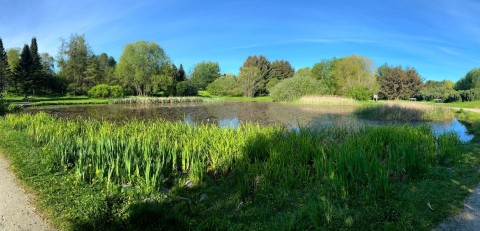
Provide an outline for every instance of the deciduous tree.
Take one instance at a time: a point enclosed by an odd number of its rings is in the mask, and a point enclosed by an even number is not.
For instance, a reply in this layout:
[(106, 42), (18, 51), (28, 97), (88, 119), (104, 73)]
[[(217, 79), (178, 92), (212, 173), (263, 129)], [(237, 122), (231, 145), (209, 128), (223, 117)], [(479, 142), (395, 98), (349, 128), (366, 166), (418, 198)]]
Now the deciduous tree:
[(192, 80), (196, 86), (200, 89), (206, 89), (207, 86), (215, 80), (220, 77), (220, 68), (218, 63), (216, 62), (202, 62), (197, 64), (196, 64), (193, 71), (191, 75), (192, 76)]
[(159, 75), (163, 64), (170, 61), (163, 49), (159, 45), (154, 42), (138, 41), (126, 45), (121, 56), (116, 69), (116, 73), (123, 81), (125, 85), (133, 87), (137, 93), (137, 95), (147, 95), (152, 93), (155, 82), (155, 77)]
[(265, 81), (259, 68), (251, 66), (247, 67), (242, 68), (238, 77), (238, 82), (242, 91), (244, 96), (249, 97), (253, 97), (257, 95), (258, 95), (259, 91), (263, 89), (265, 89)]
[(470, 71), (461, 79), (455, 84), (455, 89), (458, 90), (467, 90), (475, 88), (480, 88), (480, 70), (479, 68), (475, 68)]

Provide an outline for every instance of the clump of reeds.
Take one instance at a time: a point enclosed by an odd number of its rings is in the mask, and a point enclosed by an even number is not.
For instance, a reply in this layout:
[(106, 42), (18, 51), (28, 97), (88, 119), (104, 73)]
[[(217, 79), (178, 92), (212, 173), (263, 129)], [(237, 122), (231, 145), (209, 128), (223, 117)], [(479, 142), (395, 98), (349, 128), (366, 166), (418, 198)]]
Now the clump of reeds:
[(207, 175), (216, 179), (225, 179), (235, 176), (236, 186), (241, 194), (245, 195), (273, 187), (288, 188), (305, 187), (320, 182), (331, 195), (345, 196), (352, 193), (364, 193), (372, 197), (383, 197), (389, 194), (391, 182), (408, 180), (419, 176), (433, 164), (444, 162), (453, 155), (454, 151), (447, 148), (459, 139), (453, 136), (443, 136), (437, 140), (429, 127), (387, 126), (367, 127), (353, 133), (347, 129), (332, 128), (316, 131), (311, 129), (287, 130), (279, 126), (262, 126), (251, 124), (244, 124), (236, 128), (220, 128), (214, 125), (202, 124), (191, 125), (180, 122), (132, 120), (121, 124), (104, 121), (56, 119), (42, 112), (35, 115), (7, 115), (0, 123), (7, 128), (25, 132), (37, 143), (44, 146), (45, 160), (50, 162), (53, 170), (73, 172), (79, 180), (91, 183), (104, 183), (106, 188), (122, 185), (131, 185), (138, 193), (147, 194), (188, 180), (201, 184)]
[(416, 103), (397, 103), (385, 103), (380, 105), (370, 106), (366, 106), (358, 109), (355, 114), (362, 118), (374, 120), (393, 121), (407, 122), (412, 121), (435, 121), (450, 120), (454, 118), (454, 114), (450, 109), (443, 107), (433, 106), (427, 105), (423, 105)]
[(208, 99), (201, 97), (127, 97), (129, 98), (113, 99), (109, 103), (116, 104), (158, 104), (177, 103), (200, 102), (210, 101), (213, 99)]
[(308, 95), (310, 96), (305, 96), (301, 97), (298, 101), (298, 103), (303, 104), (321, 105), (324, 106), (355, 106), (360, 104), (357, 100), (340, 96), (330, 96)]

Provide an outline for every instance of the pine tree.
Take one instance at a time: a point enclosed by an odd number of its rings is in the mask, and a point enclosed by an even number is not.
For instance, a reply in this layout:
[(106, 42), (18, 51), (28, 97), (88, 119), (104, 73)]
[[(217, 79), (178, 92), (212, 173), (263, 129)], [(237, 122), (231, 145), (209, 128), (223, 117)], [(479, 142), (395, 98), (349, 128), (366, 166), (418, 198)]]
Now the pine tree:
[(9, 68), (7, 58), (6, 52), (3, 46), (3, 43), (1, 37), (0, 40), (0, 95), (3, 91), (3, 89), (5, 85), (6, 79), (7, 81), (7, 76), (9, 72)]
[(186, 79), (185, 72), (183, 68), (183, 66), (181, 63), (179, 67), (176, 71), (175, 74), (175, 80), (178, 82), (185, 81)]
[(33, 72), (33, 59), (32, 59), (30, 50), (28, 45), (24, 45), (20, 58), (20, 60), (19, 65), (16, 67), (15, 72), (15, 76), (16, 74), (18, 81), (19, 79), (19, 84), (24, 94), (25, 99), (27, 99), (28, 95), (28, 93), (31, 89), (34, 81)]
[(30, 53), (32, 60), (31, 72), (32, 82), (31, 90), (32, 90), (35, 96), (35, 92), (39, 92), (40, 91), (44, 88), (45, 84), (45, 75), (43, 72), (42, 62), (41, 57), (38, 51), (38, 47), (36, 38), (34, 36), (31, 41), (30, 49)]

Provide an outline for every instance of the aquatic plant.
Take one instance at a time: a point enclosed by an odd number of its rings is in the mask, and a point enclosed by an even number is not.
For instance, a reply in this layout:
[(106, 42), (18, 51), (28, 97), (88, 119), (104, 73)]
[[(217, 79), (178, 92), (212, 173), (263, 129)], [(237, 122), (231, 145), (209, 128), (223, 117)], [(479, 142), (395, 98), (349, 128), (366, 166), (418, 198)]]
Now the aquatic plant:
[(424, 105), (416, 103), (398, 102), (392, 103), (385, 103), (378, 105), (372, 105), (359, 108), (355, 113), (355, 114), (361, 118), (374, 120), (395, 121), (405, 122), (412, 121), (434, 121), (451, 120), (454, 118), (454, 114), (451, 109), (443, 107)]

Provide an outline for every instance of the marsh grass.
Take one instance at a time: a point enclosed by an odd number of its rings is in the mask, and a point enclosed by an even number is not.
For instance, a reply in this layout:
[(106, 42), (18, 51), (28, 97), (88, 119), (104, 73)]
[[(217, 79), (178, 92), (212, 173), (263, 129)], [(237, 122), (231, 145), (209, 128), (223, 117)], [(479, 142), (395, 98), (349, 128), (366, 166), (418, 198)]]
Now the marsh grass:
[[(243, 124), (236, 129), (198, 124), (194, 126), (179, 122), (133, 120), (121, 124), (103, 121), (57, 119), (43, 113), (34, 114), (8, 115), (1, 122), (2, 129), (16, 131), (26, 136), (43, 150), (33, 157), (47, 166), (50, 172), (59, 175), (71, 175), (75, 185), (85, 184), (89, 188), (94, 188), (106, 196), (106, 205), (87, 202), (86, 206), (108, 207), (110, 212), (100, 219), (137, 225), (141, 227), (156, 224), (166, 228), (179, 226), (185, 229), (275, 229), (288, 227), (302, 230), (314, 228), (335, 229), (378, 229), (384, 227), (386, 221), (377, 221), (390, 207), (382, 207), (388, 201), (396, 199), (398, 185), (407, 184), (423, 179), (431, 168), (454, 163), (460, 143), (455, 135), (446, 135), (436, 138), (429, 127), (390, 126), (368, 127), (353, 132), (345, 128), (326, 128), (320, 131), (303, 128), (296, 130), (286, 130), (279, 126), (262, 127), (254, 124)], [(204, 203), (194, 201), (203, 191), (207, 191), (212, 200)], [(187, 181), (195, 183), (192, 190), (184, 186)], [(176, 199), (177, 195), (183, 198), (188, 195), (190, 202)], [(170, 193), (162, 194), (162, 188), (172, 189)], [(144, 198), (154, 198), (152, 202), (144, 202)], [(116, 201), (107, 198), (121, 198)]]
[(178, 103), (199, 102), (215, 101), (215, 99), (200, 97), (127, 97), (129, 98), (115, 99), (110, 100), (110, 103), (115, 104), (159, 104)]
[(391, 121), (409, 122), (412, 121), (434, 121), (451, 120), (454, 118), (454, 114), (451, 109), (443, 107), (437, 106), (425, 105), (416, 103), (398, 102), (389, 102), (378, 105), (372, 106), (367, 106), (359, 108), (355, 113), (358, 116), (365, 119)]
[(349, 98), (338, 96), (324, 96), (310, 95), (308, 96), (304, 96), (300, 98), (297, 102), (300, 104), (316, 105), (329, 106), (356, 106), (361, 104), (357, 101), (357, 100)]

